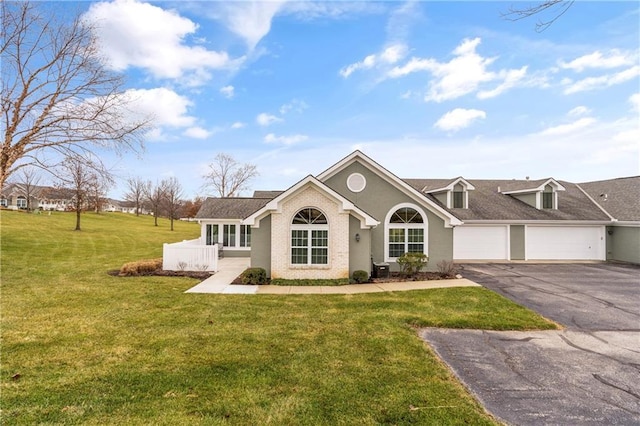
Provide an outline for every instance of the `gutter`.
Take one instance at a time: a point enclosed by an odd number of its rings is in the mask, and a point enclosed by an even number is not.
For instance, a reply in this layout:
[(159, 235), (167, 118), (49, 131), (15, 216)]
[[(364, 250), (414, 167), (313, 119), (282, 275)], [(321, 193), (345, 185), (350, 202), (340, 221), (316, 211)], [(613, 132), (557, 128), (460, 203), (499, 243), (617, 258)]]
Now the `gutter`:
[(611, 225), (618, 221), (614, 220), (610, 221), (602, 220), (467, 220), (462, 223), (464, 224), (475, 224), (480, 225), (484, 224), (511, 225), (517, 224), (528, 225), (569, 225), (573, 226), (580, 225)]

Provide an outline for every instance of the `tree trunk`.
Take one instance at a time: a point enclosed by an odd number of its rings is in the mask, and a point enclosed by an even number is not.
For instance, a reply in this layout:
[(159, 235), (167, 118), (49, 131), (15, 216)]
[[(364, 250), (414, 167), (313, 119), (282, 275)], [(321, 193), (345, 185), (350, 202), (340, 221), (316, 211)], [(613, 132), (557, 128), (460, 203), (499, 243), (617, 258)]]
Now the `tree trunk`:
[(76, 211), (76, 224), (75, 231), (81, 231), (81, 211), (82, 210), (78, 209)]

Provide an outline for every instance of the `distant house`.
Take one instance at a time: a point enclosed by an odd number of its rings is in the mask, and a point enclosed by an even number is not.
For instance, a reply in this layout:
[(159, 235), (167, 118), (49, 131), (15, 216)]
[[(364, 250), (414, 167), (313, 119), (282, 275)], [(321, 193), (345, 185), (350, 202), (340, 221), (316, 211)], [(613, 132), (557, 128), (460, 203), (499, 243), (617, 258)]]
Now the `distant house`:
[[(196, 217), (201, 225), (200, 243), (206, 246), (222, 244), (225, 256), (250, 256), (252, 266), (265, 268), (271, 278), (345, 278), (358, 269), (371, 273), (379, 263), (387, 263), (392, 270), (399, 268), (396, 261), (404, 252), (420, 252), (429, 255), (429, 269), (435, 269), (438, 261), (594, 261), (615, 260), (640, 263), (640, 209), (638, 205), (640, 177), (579, 184), (549, 178), (538, 180), (479, 180), (460, 177), (448, 179), (401, 179), (359, 151), (355, 151), (317, 176), (308, 176), (284, 191), (258, 191), (250, 198), (207, 198)], [(606, 202), (599, 195), (606, 194)]]
[[(62, 189), (46, 186), (32, 186), (27, 192), (27, 188), (24, 184), (18, 183), (13, 183), (5, 186), (0, 193), (0, 206), (4, 208), (15, 210), (25, 210), (29, 207), (33, 210), (39, 209), (53, 211), (64, 211), (73, 208), (74, 198), (73, 191), (66, 189)], [(31, 198), (27, 204), (27, 196)]]

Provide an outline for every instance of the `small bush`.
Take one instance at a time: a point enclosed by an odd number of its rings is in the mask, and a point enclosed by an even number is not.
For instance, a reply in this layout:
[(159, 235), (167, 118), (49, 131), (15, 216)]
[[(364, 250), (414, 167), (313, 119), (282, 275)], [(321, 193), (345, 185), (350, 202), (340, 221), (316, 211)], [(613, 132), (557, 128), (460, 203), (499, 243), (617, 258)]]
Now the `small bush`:
[(262, 268), (247, 268), (241, 275), (241, 280), (242, 284), (247, 285), (262, 285), (267, 283), (266, 270)]
[(404, 275), (412, 277), (419, 273), (426, 266), (428, 262), (428, 256), (423, 253), (405, 253), (397, 259), (397, 263), (399, 264)]
[(367, 282), (369, 279), (369, 275), (366, 271), (362, 270), (357, 270), (353, 272), (352, 278), (354, 282), (359, 284)]
[(456, 267), (453, 261), (449, 260), (442, 260), (437, 263), (437, 269), (441, 276), (446, 277), (452, 277), (454, 276), (456, 271)]
[(157, 270), (162, 268), (162, 260), (160, 257), (159, 259), (143, 260), (132, 262), (127, 263), (122, 266), (120, 270), (119, 275), (124, 276), (135, 276), (144, 275), (152, 273)]

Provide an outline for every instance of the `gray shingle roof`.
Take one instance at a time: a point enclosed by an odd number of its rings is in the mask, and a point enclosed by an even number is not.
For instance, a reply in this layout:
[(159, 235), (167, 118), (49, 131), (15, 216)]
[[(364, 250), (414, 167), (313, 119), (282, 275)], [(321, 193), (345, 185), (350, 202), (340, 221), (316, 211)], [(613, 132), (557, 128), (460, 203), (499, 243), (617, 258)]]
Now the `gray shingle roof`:
[[(469, 204), (467, 209), (446, 209), (461, 220), (552, 220), (605, 221), (609, 220), (608, 216), (597, 207), (575, 184), (567, 182), (559, 182), (567, 190), (558, 192), (558, 209), (537, 209), (514, 197), (501, 192), (535, 188), (549, 179), (533, 180), (479, 180), (465, 179), (476, 188), (469, 192)], [(443, 179), (404, 179), (407, 183), (417, 189), (443, 187)], [(433, 201), (445, 208), (433, 195), (425, 194)], [(453, 178), (447, 182), (453, 182)]]
[(198, 219), (244, 219), (267, 204), (273, 198), (254, 198), (236, 197), (216, 198), (208, 197), (203, 203), (195, 218)]
[(272, 191), (264, 190), (256, 190), (255, 192), (254, 190), (253, 198), (268, 198), (272, 199), (283, 193), (285, 191), (277, 190)]
[(603, 208), (614, 218), (621, 221), (640, 221), (640, 176), (620, 178), (607, 180), (582, 183), (578, 185), (586, 192)]

